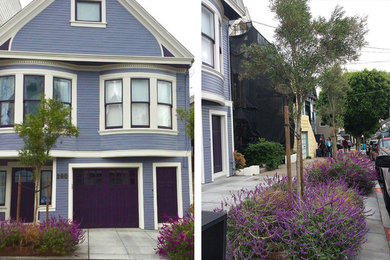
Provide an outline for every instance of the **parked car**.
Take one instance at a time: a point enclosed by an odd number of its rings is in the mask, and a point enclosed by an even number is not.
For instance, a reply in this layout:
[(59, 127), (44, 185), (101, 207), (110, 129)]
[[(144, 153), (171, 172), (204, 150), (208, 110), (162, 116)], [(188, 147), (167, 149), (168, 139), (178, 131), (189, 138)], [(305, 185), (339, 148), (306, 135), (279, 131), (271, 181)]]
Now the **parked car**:
[(377, 143), (373, 143), (373, 146), (370, 153), (370, 159), (374, 161), (375, 161), (378, 156), (379, 156), (381, 147), (384, 147), (389, 144), (387, 143), (390, 142), (390, 137), (386, 137), (386, 138), (379, 139)]
[(383, 193), (386, 206), (386, 207), (389, 213), (390, 211), (390, 199), (389, 195), (390, 191), (390, 169), (389, 171), (390, 165), (390, 138), (383, 138), (378, 141), (378, 144), (376, 150), (377, 150), (379, 154), (375, 159), (375, 165), (378, 170), (378, 180), (383, 190)]
[(370, 153), (372, 149), (374, 144), (376, 145), (378, 143), (378, 139), (371, 139), (368, 144), (366, 150), (366, 154), (370, 156)]

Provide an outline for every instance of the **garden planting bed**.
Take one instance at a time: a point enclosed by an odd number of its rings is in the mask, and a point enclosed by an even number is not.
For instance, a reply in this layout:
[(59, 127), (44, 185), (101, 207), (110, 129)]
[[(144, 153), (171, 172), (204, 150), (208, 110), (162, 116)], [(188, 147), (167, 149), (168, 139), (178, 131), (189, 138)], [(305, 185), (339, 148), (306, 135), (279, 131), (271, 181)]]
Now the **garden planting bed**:
[(84, 240), (84, 232), (80, 229), (78, 224), (61, 218), (60, 219), (52, 218), (47, 222), (43, 222), (39, 224), (30, 224), (13, 221), (0, 221), (0, 256), (63, 256), (72, 254), (75, 250), (76, 246)]
[(368, 230), (366, 219), (369, 213), (364, 208), (363, 195), (370, 193), (374, 187), (377, 174), (371, 161), (357, 153), (343, 154), (339, 153), (335, 159), (329, 158), (325, 161), (319, 161), (305, 169), (305, 194), (300, 198), (296, 193), (295, 179), (293, 179), (293, 191), (287, 191), (287, 179), (276, 176), (268, 181), (267, 185), (259, 185), (253, 190), (245, 190), (233, 195), (232, 202), (225, 204), (224, 208), (217, 211), (227, 211), (228, 217), (227, 244), (227, 259), (254, 259), (258, 258), (277, 259), (342, 259), (356, 256), (365, 240)]

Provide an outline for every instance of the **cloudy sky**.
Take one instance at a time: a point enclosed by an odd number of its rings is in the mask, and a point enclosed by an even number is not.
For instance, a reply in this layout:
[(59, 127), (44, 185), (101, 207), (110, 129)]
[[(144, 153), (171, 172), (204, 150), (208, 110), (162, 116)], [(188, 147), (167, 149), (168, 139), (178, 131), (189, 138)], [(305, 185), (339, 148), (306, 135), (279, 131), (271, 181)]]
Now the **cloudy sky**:
[[(351, 15), (367, 16), (367, 20), (369, 32), (367, 36), (368, 46), (362, 50), (362, 54), (359, 60), (347, 65), (347, 69), (351, 71), (361, 70), (365, 68), (383, 70), (390, 72), (390, 34), (387, 33), (387, 27), (390, 23), (390, 16), (387, 11), (390, 10), (390, 0), (310, 0), (310, 6), (314, 16), (322, 15), (328, 17), (337, 5), (343, 6), (347, 15)], [(136, 0), (150, 13), (172, 34), (195, 55), (200, 52), (200, 20), (200, 8), (198, 1), (188, 0)], [(269, 9), (269, 0), (244, 0), (255, 26), (269, 41), (273, 42), (274, 27), (278, 25)], [(26, 5), (32, 0), (21, 0), (22, 6)]]

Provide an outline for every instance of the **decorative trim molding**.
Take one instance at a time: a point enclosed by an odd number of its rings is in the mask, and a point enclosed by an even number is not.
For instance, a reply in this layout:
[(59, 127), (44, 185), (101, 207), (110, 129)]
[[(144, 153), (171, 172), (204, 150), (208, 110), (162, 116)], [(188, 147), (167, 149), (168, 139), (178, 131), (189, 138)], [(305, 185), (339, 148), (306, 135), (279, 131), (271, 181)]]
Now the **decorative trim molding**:
[(215, 69), (209, 66), (203, 65), (202, 63), (202, 71), (206, 72), (207, 73), (211, 74), (218, 77), (219, 78), (223, 81), (225, 81), (225, 79), (224, 75)]
[(42, 60), (20, 59), (11, 59), (5, 60), (0, 61), (0, 66), (21, 65), (35, 65), (50, 66), (68, 69), (72, 70), (85, 71), (102, 71), (120, 69), (130, 69), (134, 68), (149, 69), (153, 69), (165, 71), (175, 73), (184, 73), (188, 70), (184, 68), (176, 68), (168, 65), (148, 64), (128, 64), (122, 63), (107, 65), (93, 66), (77, 65), (64, 62), (57, 61), (51, 60)]
[(70, 61), (93, 62), (123, 63), (138, 63), (155, 64), (180, 65), (184, 65), (191, 66), (193, 62), (194, 58), (192, 57), (163, 57), (141, 56), (110, 55), (103, 55), (81, 54), (57, 53), (35, 52), (9, 51), (2, 50), (0, 53), (0, 58), (21, 59), (51, 60), (58, 61)]
[[(127, 157), (188, 157), (191, 153), (191, 151), (179, 150), (180, 151), (172, 150), (144, 149), (136, 149), (134, 150), (117, 150), (95, 151), (83, 151), (61, 150), (52, 150), (49, 155), (53, 157), (74, 158), (104, 158)], [(0, 158), (18, 158), (18, 150), (0, 150)]]

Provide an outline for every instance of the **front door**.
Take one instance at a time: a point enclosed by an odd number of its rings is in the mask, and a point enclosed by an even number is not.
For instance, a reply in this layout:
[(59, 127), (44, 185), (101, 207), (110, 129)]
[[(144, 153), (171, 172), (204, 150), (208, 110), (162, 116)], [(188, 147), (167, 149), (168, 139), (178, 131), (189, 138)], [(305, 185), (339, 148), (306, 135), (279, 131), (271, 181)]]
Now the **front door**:
[(222, 171), (222, 145), (221, 124), (221, 118), (222, 117), (213, 115), (212, 118), (212, 131), (213, 145), (213, 165), (214, 173), (217, 173)]
[(177, 184), (176, 171), (176, 167), (156, 167), (157, 195), (157, 200), (158, 222), (160, 223), (167, 222), (168, 219), (177, 217), (178, 212), (177, 203)]
[(26, 222), (33, 222), (34, 206), (34, 187), (33, 174), (32, 169), (18, 169), (14, 168), (12, 174), (11, 209), (11, 218), (16, 220), (17, 210), (17, 202), (18, 186), (19, 174), (21, 177), (21, 185), (20, 208), (20, 219)]

